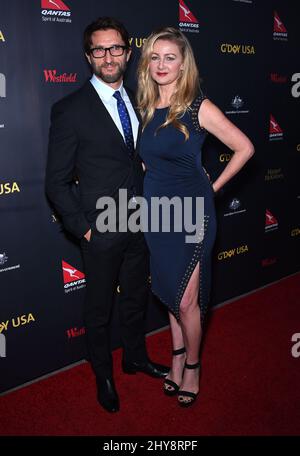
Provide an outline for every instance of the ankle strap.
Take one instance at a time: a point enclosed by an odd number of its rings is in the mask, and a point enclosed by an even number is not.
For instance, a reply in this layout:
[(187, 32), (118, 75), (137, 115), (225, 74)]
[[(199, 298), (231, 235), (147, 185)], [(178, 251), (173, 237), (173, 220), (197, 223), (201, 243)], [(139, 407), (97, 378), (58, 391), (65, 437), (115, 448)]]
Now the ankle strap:
[(173, 356), (174, 355), (177, 355), (185, 353), (186, 351), (185, 347), (182, 347), (182, 348), (175, 350), (172, 351)]
[(196, 362), (198, 363), (192, 364), (185, 363), (185, 368), (190, 369), (195, 369), (199, 367), (200, 367), (200, 361)]

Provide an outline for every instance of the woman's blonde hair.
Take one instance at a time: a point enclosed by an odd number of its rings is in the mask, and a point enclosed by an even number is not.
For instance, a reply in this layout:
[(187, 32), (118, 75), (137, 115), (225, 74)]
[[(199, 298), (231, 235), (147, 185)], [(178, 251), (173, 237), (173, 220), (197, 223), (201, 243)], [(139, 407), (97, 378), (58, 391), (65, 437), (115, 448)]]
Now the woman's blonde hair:
[(154, 45), (157, 40), (168, 40), (178, 45), (183, 58), (183, 69), (178, 77), (175, 91), (171, 97), (170, 106), (166, 120), (159, 128), (163, 128), (171, 124), (178, 129), (184, 134), (186, 141), (189, 137), (189, 132), (186, 126), (179, 120), (185, 113), (195, 98), (200, 88), (199, 75), (191, 45), (185, 36), (178, 30), (172, 27), (166, 27), (153, 32), (144, 43), (141, 57), (138, 68), (138, 90), (137, 95), (138, 107), (142, 118), (143, 128), (150, 122), (153, 117), (159, 96), (158, 84), (150, 77), (149, 66)]

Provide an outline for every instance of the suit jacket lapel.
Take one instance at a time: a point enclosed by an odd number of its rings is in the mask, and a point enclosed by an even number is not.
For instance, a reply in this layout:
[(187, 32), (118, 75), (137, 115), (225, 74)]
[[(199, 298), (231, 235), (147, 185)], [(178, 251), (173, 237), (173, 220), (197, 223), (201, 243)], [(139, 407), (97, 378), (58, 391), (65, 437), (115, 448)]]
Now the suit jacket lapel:
[(106, 108), (95, 89), (92, 84), (88, 81), (85, 86), (86, 90), (89, 100), (92, 111), (92, 115), (97, 119), (98, 117), (99, 122), (103, 122), (107, 123), (107, 127), (111, 130), (115, 131), (117, 138), (119, 136), (120, 146), (126, 147), (123, 137), (112, 118)]
[[(123, 137), (99, 96), (92, 84), (88, 80), (84, 87), (87, 93), (92, 110), (92, 115), (101, 122), (105, 121), (107, 123), (107, 127), (113, 130), (119, 138), (120, 147), (125, 149), (125, 152), (127, 152), (125, 143)], [(136, 102), (134, 97), (130, 89), (125, 88), (139, 122), (138, 132), (137, 136), (136, 147), (134, 153), (135, 157), (138, 153), (138, 149), (141, 133), (142, 127), (141, 118), (139, 112), (136, 107)]]

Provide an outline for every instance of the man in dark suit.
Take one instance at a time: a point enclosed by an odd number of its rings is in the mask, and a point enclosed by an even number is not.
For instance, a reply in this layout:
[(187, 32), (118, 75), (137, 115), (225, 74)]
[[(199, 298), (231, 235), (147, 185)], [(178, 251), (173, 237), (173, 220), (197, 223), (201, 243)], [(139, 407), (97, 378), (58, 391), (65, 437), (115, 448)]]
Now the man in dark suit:
[[(148, 295), (148, 253), (142, 232), (98, 232), (96, 222), (100, 212), (95, 205), (100, 197), (111, 196), (118, 206), (118, 193), (120, 189), (127, 190), (128, 200), (142, 194), (143, 171), (141, 161), (136, 151), (140, 127), (132, 96), (123, 85), (123, 76), (131, 53), (128, 33), (122, 24), (112, 18), (100, 18), (87, 27), (84, 33), (84, 44), (86, 56), (93, 70), (93, 76), (81, 89), (56, 103), (52, 109), (48, 159), (46, 175), (46, 191), (62, 218), (65, 228), (80, 239), (87, 280), (87, 286), (84, 313), (88, 346), (92, 368), (95, 372), (99, 402), (109, 412), (119, 411), (119, 400), (113, 379), (112, 357), (109, 341), (109, 325), (116, 287), (120, 283), (120, 303), (119, 307), (121, 335), (123, 347), (122, 371), (131, 374), (140, 371), (155, 377), (164, 377), (168, 372), (168, 368), (150, 361), (147, 355), (145, 340), (145, 313)], [(75, 176), (79, 182), (77, 194), (72, 188)]]

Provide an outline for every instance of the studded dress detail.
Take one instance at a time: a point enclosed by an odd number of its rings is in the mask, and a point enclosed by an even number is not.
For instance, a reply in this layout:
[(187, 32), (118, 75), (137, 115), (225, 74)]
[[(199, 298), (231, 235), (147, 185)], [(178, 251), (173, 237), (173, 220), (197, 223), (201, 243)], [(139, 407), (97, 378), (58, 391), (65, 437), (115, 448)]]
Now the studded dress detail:
[[(153, 118), (145, 128), (140, 141), (140, 155), (146, 167), (144, 183), (144, 197), (147, 201), (148, 221), (148, 229), (144, 233), (150, 252), (151, 287), (153, 292), (168, 308), (179, 321), (180, 317), (180, 305), (184, 292), (195, 268), (199, 262), (199, 302), (202, 323), (208, 308), (211, 284), (211, 256), (216, 234), (216, 220), (213, 189), (206, 173), (202, 166), (202, 147), (207, 134), (206, 130), (200, 127), (198, 119), (198, 111), (205, 96), (200, 95), (194, 101), (180, 121), (186, 125), (190, 135), (186, 142), (184, 134), (172, 125), (162, 128), (158, 128), (164, 123), (168, 108), (156, 109)], [(186, 242), (186, 236), (191, 234), (191, 228), (187, 229), (183, 209), (180, 222), (183, 229), (178, 230), (178, 215), (171, 203), (169, 212), (170, 228), (169, 232), (164, 231), (164, 217), (166, 213), (166, 206), (164, 206), (164, 216), (160, 205), (158, 221), (158, 229), (154, 229), (151, 223), (154, 218), (152, 202), (153, 198), (161, 201), (162, 197), (180, 199), (183, 208), (185, 204), (185, 197), (189, 199), (192, 208), (189, 212), (193, 226), (197, 223), (197, 240), (193, 242)], [(197, 214), (196, 205), (197, 197), (204, 197), (204, 217), (195, 219)]]

